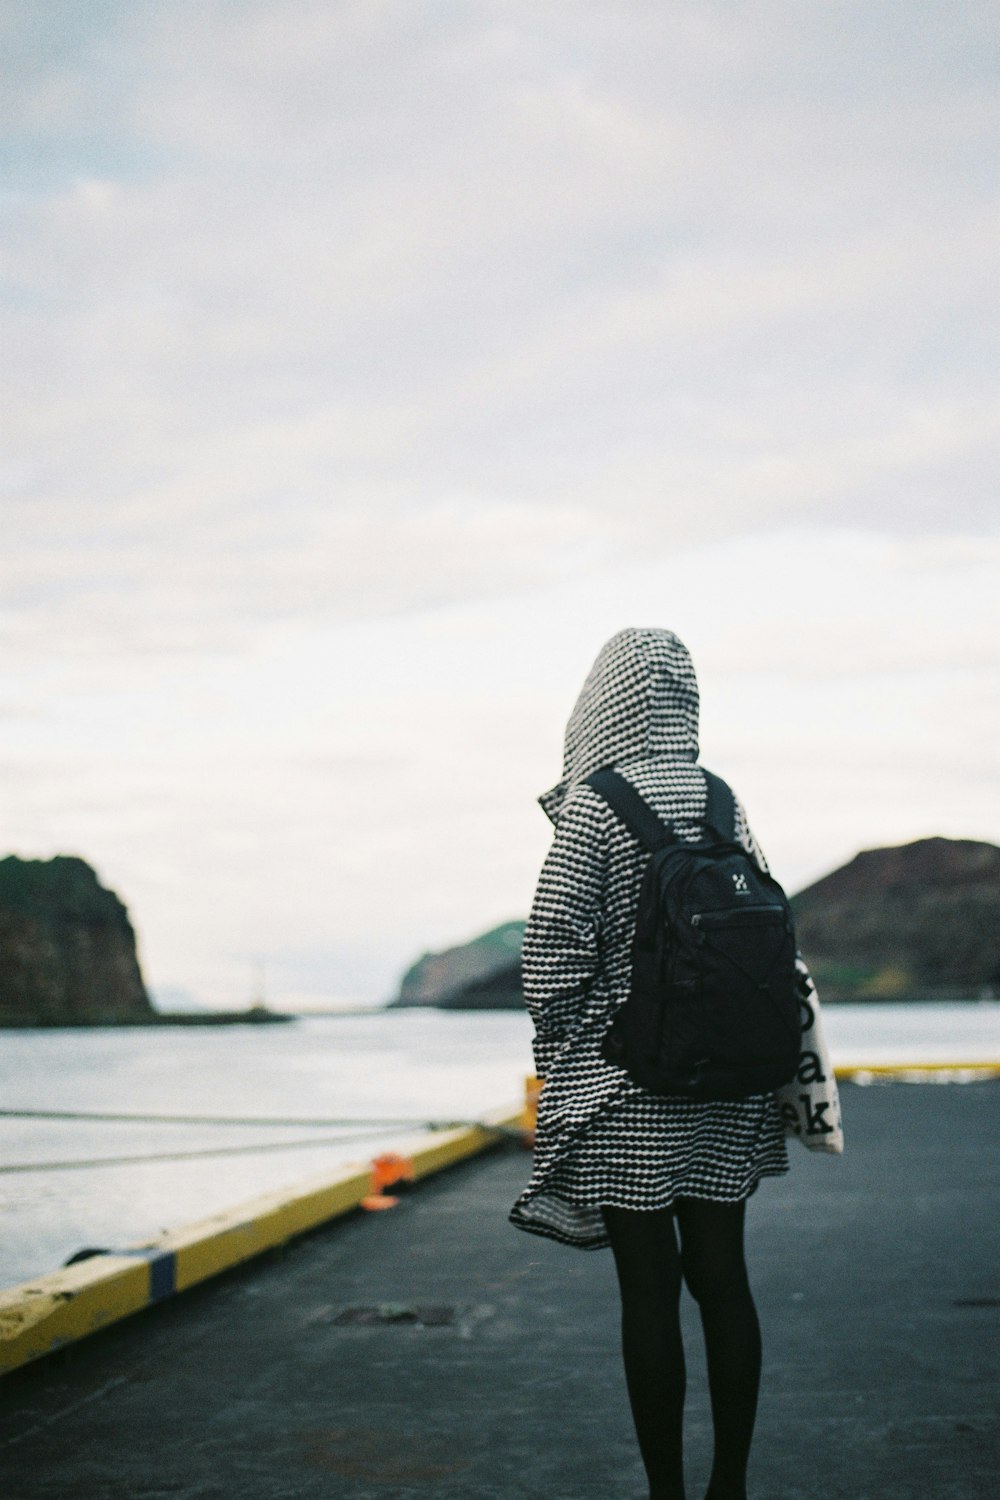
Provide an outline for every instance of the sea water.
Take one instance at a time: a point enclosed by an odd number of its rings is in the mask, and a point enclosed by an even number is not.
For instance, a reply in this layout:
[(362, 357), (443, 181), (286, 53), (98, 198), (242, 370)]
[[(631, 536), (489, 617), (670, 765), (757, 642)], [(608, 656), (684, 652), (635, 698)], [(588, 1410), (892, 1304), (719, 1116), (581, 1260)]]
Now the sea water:
[[(0, 1116), (0, 1287), (55, 1269), (80, 1248), (120, 1248), (309, 1176), (368, 1160), (412, 1133), (419, 1122), (470, 1120), (501, 1106), (517, 1107), (531, 1066), (531, 1023), (522, 1012), (455, 1012), (415, 1009), (299, 1019), (285, 1025), (0, 1031), (0, 1109), (267, 1117), (313, 1121), (300, 1127), (95, 1121)], [(827, 1006), (823, 1017), (835, 1062), (852, 1064), (1000, 1059), (1000, 1003)], [(325, 1129), (314, 1121), (399, 1121), (382, 1127), (348, 1123)], [(185, 1155), (235, 1147), (252, 1149), (231, 1154)], [(109, 1164), (122, 1156), (173, 1158)]]

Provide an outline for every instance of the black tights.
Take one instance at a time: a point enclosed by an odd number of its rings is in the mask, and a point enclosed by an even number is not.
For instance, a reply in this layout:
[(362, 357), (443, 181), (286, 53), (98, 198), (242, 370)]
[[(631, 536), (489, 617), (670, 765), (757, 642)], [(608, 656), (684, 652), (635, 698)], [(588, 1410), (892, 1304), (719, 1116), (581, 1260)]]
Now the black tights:
[(622, 1300), (622, 1342), (627, 1385), (640, 1448), (650, 1483), (650, 1500), (684, 1500), (682, 1452), (682, 1418), (686, 1376), (679, 1317), (679, 1300), (682, 1277), (699, 1306), (705, 1341), (714, 1434), (713, 1467), (706, 1500), (746, 1500), (746, 1469), (757, 1406), (761, 1358), (760, 1329), (747, 1277), (743, 1249), (744, 1204), (681, 1198), (668, 1210), (641, 1211), (606, 1207), (602, 1210), (616, 1264)]

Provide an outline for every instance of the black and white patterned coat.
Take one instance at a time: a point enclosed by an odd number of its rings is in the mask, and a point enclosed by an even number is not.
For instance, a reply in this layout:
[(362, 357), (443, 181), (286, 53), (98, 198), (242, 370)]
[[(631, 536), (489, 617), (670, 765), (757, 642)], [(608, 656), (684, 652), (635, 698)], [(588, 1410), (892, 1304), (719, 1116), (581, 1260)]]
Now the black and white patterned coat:
[[(761, 1177), (787, 1171), (785, 1131), (804, 1134), (802, 1107), (782, 1104), (772, 1093), (734, 1102), (698, 1102), (652, 1095), (601, 1056), (600, 1045), (612, 1015), (629, 994), (630, 952), (646, 852), (584, 778), (602, 766), (620, 770), (681, 838), (697, 840), (707, 803), (705, 781), (698, 767), (698, 686), (685, 645), (668, 630), (626, 629), (615, 635), (598, 654), (567, 725), (563, 780), (538, 800), (555, 824), (555, 839), (542, 868), (524, 939), (523, 980), (526, 1001), (535, 1024), (535, 1069), (545, 1080), (539, 1103), (533, 1176), (510, 1213), (515, 1226), (585, 1249), (607, 1244), (600, 1205), (661, 1209), (683, 1195), (735, 1202), (753, 1192)], [(834, 1093), (823, 1107), (822, 1149), (840, 1150), (835, 1088), (825, 1057), (823, 1083)], [(767, 867), (738, 803), (737, 836), (763, 868)]]

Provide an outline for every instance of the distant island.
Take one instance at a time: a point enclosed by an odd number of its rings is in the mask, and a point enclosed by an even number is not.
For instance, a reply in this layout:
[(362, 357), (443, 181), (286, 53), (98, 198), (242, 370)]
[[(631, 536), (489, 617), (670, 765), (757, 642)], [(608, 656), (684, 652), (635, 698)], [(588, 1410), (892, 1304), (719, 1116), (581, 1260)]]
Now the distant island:
[[(1000, 997), (1000, 847), (982, 841), (929, 838), (898, 846), (868, 850), (791, 898), (799, 943), (825, 1001), (930, 1000)], [(0, 860), (0, 1027), (134, 1026), (267, 1024), (295, 1019), (259, 1004), (242, 1011), (160, 1011), (150, 1002), (137, 955), (135, 934), (123, 901), (100, 883), (93, 868), (78, 856), (60, 855), (48, 860), (28, 860), (12, 855)], [(525, 925), (519, 918), (497, 926), (466, 943), (420, 956), (407, 970), (389, 1007), (423, 1007), (460, 1010), (522, 1009), (521, 954)]]
[[(1000, 847), (980, 841), (927, 838), (904, 845), (868, 850), (791, 898), (798, 940), (824, 1001), (925, 1000), (1000, 996)], [(456, 947), (422, 955), (404, 974), (394, 1007), (429, 1006), (445, 1009), (522, 1009), (523, 1003), (519, 965), (525, 922), (514, 919)]]
[(137, 956), (135, 935), (126, 907), (115, 893), (101, 885), (93, 868), (78, 856), (58, 855), (48, 860), (31, 860), (12, 855), (0, 860), (0, 1027), (142, 1026), (259, 1023), (293, 1019), (256, 1005), (246, 1012), (160, 1012), (150, 1002)]
[(389, 1005), (398, 1007), (429, 1006), (447, 1009), (524, 1009), (521, 985), (521, 953), (525, 924), (523, 920), (512, 920), (494, 928), (469, 942), (437, 953), (424, 953), (403, 975), (398, 996)]

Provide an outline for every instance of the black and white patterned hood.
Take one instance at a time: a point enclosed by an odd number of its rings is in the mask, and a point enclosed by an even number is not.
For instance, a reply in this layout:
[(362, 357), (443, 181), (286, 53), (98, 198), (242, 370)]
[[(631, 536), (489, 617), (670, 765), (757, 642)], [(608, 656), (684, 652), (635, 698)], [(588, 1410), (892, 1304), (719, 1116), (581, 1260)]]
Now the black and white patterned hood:
[(692, 762), (698, 760), (698, 685), (689, 653), (678, 637), (668, 630), (628, 628), (617, 632), (601, 649), (585, 681), (566, 727), (563, 779), (537, 799), (554, 822), (569, 789), (603, 766), (622, 766), (639, 758), (668, 757)]

